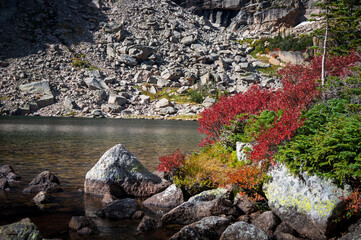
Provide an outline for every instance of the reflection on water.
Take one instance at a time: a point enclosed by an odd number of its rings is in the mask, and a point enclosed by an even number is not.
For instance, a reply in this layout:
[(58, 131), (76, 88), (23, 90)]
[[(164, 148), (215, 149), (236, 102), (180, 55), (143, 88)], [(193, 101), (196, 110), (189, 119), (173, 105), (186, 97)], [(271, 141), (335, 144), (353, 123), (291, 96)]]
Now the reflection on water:
[(197, 122), (150, 120), (98, 119), (50, 118), (1, 118), (0, 120), (0, 165), (11, 164), (17, 173), (27, 180), (31, 180), (35, 175), (43, 170), (49, 170), (59, 176), (63, 186), (73, 188), (82, 186), (86, 172), (94, 165), (104, 152), (116, 144), (121, 143), (139, 159), (149, 170), (153, 171), (160, 156), (173, 152), (178, 148), (183, 152), (190, 152), (196, 150), (202, 136), (197, 133)]

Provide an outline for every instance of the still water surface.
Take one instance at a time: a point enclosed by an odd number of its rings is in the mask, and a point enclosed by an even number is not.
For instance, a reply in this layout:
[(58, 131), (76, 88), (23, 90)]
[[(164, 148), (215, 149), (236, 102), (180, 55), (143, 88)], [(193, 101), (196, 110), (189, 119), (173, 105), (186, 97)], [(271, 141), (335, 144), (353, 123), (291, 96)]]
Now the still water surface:
[[(116, 144), (121, 143), (141, 161), (152, 172), (158, 163), (158, 158), (163, 155), (171, 153), (179, 148), (183, 152), (190, 152), (198, 150), (197, 146), (202, 137), (197, 131), (197, 122), (183, 121), (104, 119), (52, 118), (24, 117), (0, 117), (0, 165), (11, 164), (16, 173), (22, 176), (21, 182), (14, 186), (13, 190), (9, 192), (0, 191), (0, 224), (5, 224), (28, 216), (35, 222), (46, 237), (60, 237), (64, 239), (78, 239), (74, 234), (67, 233), (67, 225), (72, 215), (84, 215), (93, 216), (101, 232), (89, 239), (133, 239), (134, 231), (138, 222), (131, 221), (111, 222), (95, 218), (95, 211), (101, 207), (100, 200), (92, 197), (85, 196), (76, 190), (83, 187), (85, 174), (98, 160), (104, 152)], [(27, 184), (39, 173), (47, 169), (54, 173), (60, 180), (65, 192), (58, 194), (58, 203), (40, 208), (34, 205), (30, 199), (34, 196), (21, 194), (21, 189)], [(165, 232), (159, 232), (155, 234), (161, 239)]]

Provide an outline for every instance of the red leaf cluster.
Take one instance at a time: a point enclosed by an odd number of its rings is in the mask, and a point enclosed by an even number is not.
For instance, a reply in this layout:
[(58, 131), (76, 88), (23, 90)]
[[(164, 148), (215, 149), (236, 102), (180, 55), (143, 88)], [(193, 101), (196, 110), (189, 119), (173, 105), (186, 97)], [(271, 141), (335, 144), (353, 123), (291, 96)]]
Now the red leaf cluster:
[[(223, 98), (216, 104), (202, 112), (201, 117), (198, 121), (199, 126), (198, 131), (208, 136), (202, 140), (201, 145), (210, 144), (219, 138), (224, 125), (229, 125), (231, 120), (235, 120), (237, 115), (244, 114), (243, 119), (250, 115), (257, 115), (266, 110), (277, 112), (282, 111), (283, 113), (280, 119), (275, 119), (274, 127), (263, 130), (257, 135), (256, 142), (250, 155), (251, 159), (255, 161), (267, 158), (271, 158), (274, 153), (275, 147), (283, 141), (291, 138), (297, 129), (303, 125), (303, 119), (301, 119), (301, 114), (319, 95), (317, 78), (319, 80), (321, 73), (321, 57), (315, 57), (308, 66), (290, 65), (278, 72), (282, 77), (283, 88), (275, 90), (271, 89), (263, 89), (259, 86), (253, 86), (246, 92)], [(347, 56), (338, 56), (332, 57), (326, 61), (326, 71), (328, 76), (343, 76), (351, 65), (361, 60), (360, 56), (356, 53), (352, 53)]]
[(168, 174), (173, 173), (178, 169), (185, 164), (185, 155), (182, 154), (179, 149), (177, 151), (172, 154), (163, 156), (159, 158), (160, 163), (156, 168), (158, 171), (167, 173)]

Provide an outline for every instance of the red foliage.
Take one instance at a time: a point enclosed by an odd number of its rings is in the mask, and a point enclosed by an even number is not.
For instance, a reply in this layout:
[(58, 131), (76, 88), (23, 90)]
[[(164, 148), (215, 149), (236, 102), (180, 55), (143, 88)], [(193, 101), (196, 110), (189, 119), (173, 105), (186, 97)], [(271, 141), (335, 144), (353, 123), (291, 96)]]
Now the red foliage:
[[(301, 114), (319, 95), (317, 79), (319, 79), (321, 74), (321, 57), (316, 57), (308, 66), (290, 65), (278, 72), (282, 77), (283, 88), (275, 90), (269, 89), (263, 89), (258, 86), (253, 86), (246, 92), (223, 98), (216, 104), (202, 112), (201, 117), (198, 121), (199, 126), (198, 131), (208, 136), (202, 140), (201, 145), (211, 144), (215, 140), (219, 138), (224, 125), (230, 124), (230, 121), (235, 119), (238, 114), (245, 114), (244, 119), (249, 115), (257, 115), (266, 110), (277, 112), (282, 111), (283, 113), (280, 119), (276, 119), (273, 128), (262, 130), (255, 140), (257, 144), (253, 146), (253, 150), (250, 155), (252, 160), (261, 160), (268, 157), (271, 158), (274, 152), (275, 146), (279, 144), (286, 139), (290, 139), (297, 129), (303, 125), (303, 119), (301, 119)], [(360, 61), (360, 56), (356, 53), (352, 53), (347, 56), (340, 56), (332, 57), (326, 61), (326, 71), (328, 76), (342, 76), (347, 73), (347, 69), (354, 63)]]
[(172, 173), (184, 165), (185, 161), (185, 155), (182, 154), (179, 149), (177, 151), (172, 154), (163, 156), (159, 158), (160, 163), (156, 168), (158, 171), (168, 173), (166, 174)]
[(351, 217), (352, 215), (361, 213), (361, 195), (360, 188), (355, 189), (350, 196), (346, 198), (343, 195), (341, 199), (345, 202), (346, 206), (346, 212), (347, 210), (346, 217)]

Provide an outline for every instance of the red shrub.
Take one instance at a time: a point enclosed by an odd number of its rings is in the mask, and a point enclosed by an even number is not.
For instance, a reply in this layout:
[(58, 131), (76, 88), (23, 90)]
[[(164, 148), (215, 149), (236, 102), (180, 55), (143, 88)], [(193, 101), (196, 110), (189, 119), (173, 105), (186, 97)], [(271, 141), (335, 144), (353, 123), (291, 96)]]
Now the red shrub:
[[(198, 121), (199, 126), (198, 131), (208, 136), (202, 140), (201, 145), (205, 145), (211, 143), (219, 138), (224, 125), (230, 124), (230, 121), (236, 119), (236, 115), (245, 114), (244, 119), (249, 115), (257, 115), (263, 111), (268, 110), (276, 112), (282, 111), (283, 113), (280, 119), (275, 119), (274, 127), (262, 131), (257, 135), (256, 142), (250, 155), (252, 160), (261, 160), (268, 157), (272, 157), (276, 146), (286, 139), (290, 139), (297, 129), (302, 126), (303, 122), (301, 118), (301, 114), (303, 110), (307, 109), (310, 105), (319, 95), (317, 78), (319, 80), (321, 73), (321, 57), (317, 57), (307, 66), (289, 65), (278, 72), (282, 77), (283, 88), (275, 90), (263, 89), (258, 86), (253, 86), (246, 92), (223, 98), (216, 104), (202, 112), (201, 117)], [(347, 56), (340, 56), (332, 57), (326, 61), (326, 71), (328, 76), (341, 76), (347, 73), (347, 69), (354, 63), (360, 61), (360, 56), (356, 53), (352, 53)]]
[(185, 161), (185, 155), (182, 154), (179, 149), (177, 151), (172, 154), (163, 156), (159, 158), (160, 163), (156, 168), (158, 171), (168, 173), (166, 174), (172, 173), (184, 165)]
[(347, 215), (343, 216), (348, 218), (352, 216), (352, 215), (359, 214), (361, 213), (361, 195), (360, 188), (355, 189), (350, 196), (346, 198), (343, 195), (341, 199), (345, 202), (346, 206), (346, 214)]

